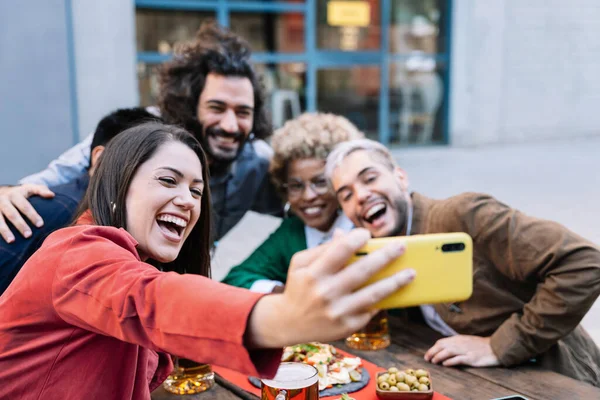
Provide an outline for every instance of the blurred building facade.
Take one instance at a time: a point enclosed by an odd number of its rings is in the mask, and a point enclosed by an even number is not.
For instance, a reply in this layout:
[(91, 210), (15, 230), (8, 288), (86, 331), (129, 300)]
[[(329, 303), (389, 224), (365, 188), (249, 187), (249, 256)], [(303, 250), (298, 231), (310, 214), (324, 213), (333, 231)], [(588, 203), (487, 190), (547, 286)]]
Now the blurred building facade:
[(437, 144), (466, 146), (540, 140), (600, 134), (600, 114), (594, 109), (600, 92), (600, 80), (595, 67), (600, 61), (600, 2), (593, 0), (560, 1), (556, 0), (307, 0), (102, 0), (25, 0), (17, 2), (0, 1), (0, 63), (2, 104), (0, 114), (4, 124), (0, 146), (0, 183), (12, 183), (21, 176), (42, 169), (54, 157), (91, 131), (100, 118), (117, 107), (154, 104), (157, 91), (155, 67), (170, 57), (176, 43), (192, 39), (201, 22), (212, 19), (247, 38), (254, 49), (253, 60), (262, 74), (275, 127), (304, 111), (326, 111), (345, 115), (369, 136), (387, 144), (403, 146)]

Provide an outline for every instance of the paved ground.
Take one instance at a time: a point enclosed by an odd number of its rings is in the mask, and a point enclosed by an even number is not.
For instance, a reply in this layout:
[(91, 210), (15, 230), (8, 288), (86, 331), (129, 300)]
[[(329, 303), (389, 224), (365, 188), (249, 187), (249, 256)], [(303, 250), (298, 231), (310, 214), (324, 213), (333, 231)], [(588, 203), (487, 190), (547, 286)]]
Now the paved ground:
[[(585, 237), (600, 245), (600, 137), (556, 142), (472, 148), (422, 148), (393, 151), (399, 163), (408, 173), (412, 188), (431, 197), (442, 198), (465, 191), (478, 191), (492, 194), (499, 199), (529, 214), (557, 221)], [(224, 276), (231, 267), (245, 258), (279, 223), (277, 219), (251, 213), (222, 241), (213, 265), (213, 275), (217, 280)], [(600, 345), (600, 301), (597, 301), (584, 320), (584, 325)]]

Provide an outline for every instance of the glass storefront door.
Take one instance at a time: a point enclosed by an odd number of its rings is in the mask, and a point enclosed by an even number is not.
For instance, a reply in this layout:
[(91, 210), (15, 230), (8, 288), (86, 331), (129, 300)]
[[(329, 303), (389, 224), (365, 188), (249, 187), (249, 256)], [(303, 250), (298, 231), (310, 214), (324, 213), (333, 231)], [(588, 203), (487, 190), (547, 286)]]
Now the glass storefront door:
[(157, 64), (169, 58), (175, 43), (191, 39), (201, 22), (214, 19), (246, 38), (252, 46), (254, 64), (263, 77), (269, 108), (276, 128), (305, 111), (330, 112), (346, 116), (370, 137), (387, 144), (405, 145), (447, 143), (448, 87), (450, 45), (449, 36), (451, 0), (292, 0), (268, 1), (191, 0), (173, 2), (166, 0), (136, 0), (136, 22), (140, 100), (143, 105), (154, 104), (158, 89), (155, 70)]
[(317, 106), (319, 111), (343, 115), (356, 125), (368, 138), (379, 140), (379, 93), (380, 71), (379, 66), (348, 66), (319, 69), (317, 75)]

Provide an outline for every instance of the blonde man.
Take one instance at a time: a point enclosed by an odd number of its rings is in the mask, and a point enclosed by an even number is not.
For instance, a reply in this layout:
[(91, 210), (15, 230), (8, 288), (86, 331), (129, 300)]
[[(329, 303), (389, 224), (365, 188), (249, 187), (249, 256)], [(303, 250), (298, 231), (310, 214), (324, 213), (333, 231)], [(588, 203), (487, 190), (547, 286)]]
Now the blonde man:
[(343, 211), (356, 226), (368, 229), (374, 237), (466, 231), (473, 239), (473, 296), (460, 304), (441, 304), (421, 307), (424, 319), (429, 326), (448, 337), (437, 341), (425, 354), (425, 360), (446, 366), (465, 365), (476, 367), (517, 365), (534, 359), (538, 365), (600, 387), (600, 351), (579, 323), (600, 294), (600, 251), (596, 246), (556, 223), (530, 217), (484, 194), (466, 193), (442, 200), (434, 200), (414, 192), (409, 194), (407, 173), (397, 166), (388, 149), (379, 143), (368, 140), (359, 140), (340, 144), (328, 157), (326, 171)]

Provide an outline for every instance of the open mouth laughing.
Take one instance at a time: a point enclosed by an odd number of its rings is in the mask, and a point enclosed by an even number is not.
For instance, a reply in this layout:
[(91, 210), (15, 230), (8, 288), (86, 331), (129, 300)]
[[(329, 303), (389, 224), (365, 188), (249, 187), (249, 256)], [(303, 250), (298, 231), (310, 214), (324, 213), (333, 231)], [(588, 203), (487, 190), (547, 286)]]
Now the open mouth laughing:
[(384, 218), (387, 212), (387, 206), (384, 202), (378, 201), (367, 206), (361, 216), (361, 219), (369, 225), (375, 228), (379, 228), (385, 222)]
[(184, 233), (189, 221), (182, 217), (177, 216), (170, 214), (162, 213), (156, 218), (157, 224), (162, 232), (169, 241), (178, 242), (182, 240)]

